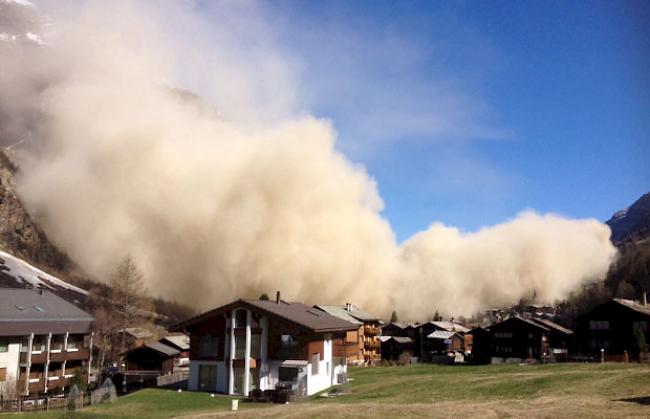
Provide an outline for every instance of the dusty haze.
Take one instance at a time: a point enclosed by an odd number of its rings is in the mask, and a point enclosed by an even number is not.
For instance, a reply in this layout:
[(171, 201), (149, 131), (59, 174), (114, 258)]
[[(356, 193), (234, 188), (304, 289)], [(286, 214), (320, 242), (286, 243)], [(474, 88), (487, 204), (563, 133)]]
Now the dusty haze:
[[(58, 11), (65, 17), (48, 36), (46, 46), (0, 47), (3, 70), (0, 76), (0, 133), (5, 145), (23, 140), (18, 157), (23, 170), (19, 182), (20, 192), (30, 211), (38, 217), (49, 236), (93, 277), (104, 281), (122, 258), (129, 253), (143, 270), (151, 292), (205, 309), (238, 297), (251, 297), (281, 289), (285, 298), (313, 303), (354, 303), (386, 316), (395, 308), (402, 318), (425, 318), (436, 309), (447, 314), (469, 314), (485, 306), (512, 304), (535, 293), (540, 301), (553, 302), (585, 282), (603, 277), (616, 252), (609, 240), (609, 227), (594, 220), (577, 220), (526, 212), (503, 224), (467, 234), (437, 223), (398, 246), (388, 221), (381, 216), (382, 202), (375, 183), (363, 167), (353, 164), (335, 148), (336, 132), (329, 121), (312, 117), (301, 107), (293, 63), (270, 43), (253, 42), (249, 56), (231, 46), (233, 37), (242, 36), (242, 12), (250, 15), (253, 3), (223, 6), (223, 25), (209, 25), (193, 12), (191, 3), (156, 3), (156, 7), (139, 2)], [(273, 38), (262, 29), (247, 29), (245, 37)], [(205, 100), (170, 86), (185, 86), (204, 96)], [(191, 36), (174, 33), (180, 28), (193, 28)]]

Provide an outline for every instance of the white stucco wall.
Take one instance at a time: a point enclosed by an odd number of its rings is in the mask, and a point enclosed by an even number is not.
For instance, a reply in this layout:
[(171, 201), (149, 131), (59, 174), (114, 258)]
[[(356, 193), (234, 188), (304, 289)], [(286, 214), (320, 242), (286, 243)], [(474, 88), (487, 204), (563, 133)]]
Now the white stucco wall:
[(16, 380), (18, 376), (19, 369), (20, 347), (20, 343), (16, 342), (17, 343), (9, 343), (7, 352), (0, 352), (0, 368), (7, 368), (6, 377), (7, 381), (12, 380)]
[[(324, 340), (324, 349), (323, 360), (319, 361), (318, 374), (312, 375), (312, 367), (310, 362), (307, 368), (307, 394), (312, 395), (329, 388), (332, 384), (333, 363), (332, 350), (332, 340)], [(327, 367), (329, 363), (329, 372)]]
[[(221, 361), (202, 361), (192, 360), (190, 363), (190, 373), (188, 381), (188, 390), (193, 391), (209, 391), (220, 392), (222, 393), (227, 391), (227, 372), (225, 362)], [(217, 373), (216, 388), (199, 388), (199, 369), (201, 365), (216, 365), (217, 369)]]

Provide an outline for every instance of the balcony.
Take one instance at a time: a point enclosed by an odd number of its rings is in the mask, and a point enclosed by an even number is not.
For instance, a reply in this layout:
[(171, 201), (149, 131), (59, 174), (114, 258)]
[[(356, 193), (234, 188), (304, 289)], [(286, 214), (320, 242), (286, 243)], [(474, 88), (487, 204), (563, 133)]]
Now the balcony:
[(364, 334), (368, 336), (372, 336), (380, 334), (381, 330), (381, 328), (373, 326), (365, 326), (364, 330)]
[(83, 348), (75, 351), (67, 350), (69, 351), (53, 352), (50, 354), (50, 358), (51, 362), (61, 362), (65, 360), (71, 361), (80, 360), (84, 360), (89, 359), (90, 355), (89, 353), (89, 349)]
[(381, 342), (378, 340), (371, 340), (364, 342), (364, 347), (367, 348), (377, 348), (381, 346)]
[(36, 353), (32, 353), (31, 359), (31, 363), (34, 364), (45, 364), (47, 361), (47, 353), (45, 352), (38, 352)]
[(44, 383), (42, 378), (35, 379), (33, 378), (29, 380), (28, 389), (29, 393), (38, 392), (43, 392), (44, 390)]

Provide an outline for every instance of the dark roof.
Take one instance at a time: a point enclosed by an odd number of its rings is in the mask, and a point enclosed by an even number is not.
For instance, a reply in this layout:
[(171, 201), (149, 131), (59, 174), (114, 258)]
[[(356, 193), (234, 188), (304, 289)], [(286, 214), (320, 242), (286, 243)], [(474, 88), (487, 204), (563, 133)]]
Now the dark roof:
[(401, 344), (412, 343), (413, 341), (411, 338), (407, 337), (391, 336), (389, 340), (393, 340)]
[(491, 331), (494, 327), (495, 327), (516, 321), (520, 321), (541, 329), (545, 331), (550, 331), (549, 327), (545, 326), (530, 319), (526, 319), (518, 316), (514, 316), (494, 324), (489, 327)]
[(0, 336), (20, 336), (33, 333), (38, 334), (57, 333), (87, 333), (91, 330), (94, 320), (92, 316), (74, 305), (52, 293), (44, 290), (1, 288), (0, 293)]
[(363, 322), (352, 316), (351, 313), (346, 310), (345, 311), (345, 307), (337, 305), (316, 305), (314, 307), (319, 309), (341, 319), (357, 325), (363, 325)]
[(189, 350), (190, 346), (190, 339), (188, 335), (183, 333), (178, 334), (172, 334), (164, 337), (159, 341), (165, 344), (179, 350), (180, 351), (184, 351)]
[(629, 308), (635, 311), (645, 315), (650, 315), (650, 307), (636, 302), (632, 300), (616, 298), (612, 300), (619, 304)]
[(545, 326), (565, 334), (570, 335), (568, 334), (573, 334), (573, 331), (562, 326), (549, 320), (545, 319), (534, 318), (536, 319), (532, 319), (532, 320)]
[(270, 315), (278, 317), (314, 333), (320, 333), (355, 330), (359, 326), (346, 321), (320, 310), (301, 303), (281, 301), (277, 304), (275, 301), (253, 300), (247, 300), (241, 299), (217, 308), (180, 323), (172, 327), (170, 331), (181, 331), (188, 327), (199, 323), (207, 319), (228, 311), (240, 306), (249, 308), (255, 311), (260, 311)]
[(139, 352), (148, 350), (152, 350), (164, 356), (171, 357), (180, 354), (180, 351), (170, 346), (164, 344), (160, 342), (152, 342), (132, 349), (124, 353), (127, 354), (131, 354)]
[(588, 316), (593, 312), (600, 309), (601, 307), (606, 306), (617, 305), (622, 307), (633, 311), (646, 316), (650, 316), (650, 306), (644, 306), (643, 304), (636, 302), (632, 300), (626, 299), (614, 298), (616, 299), (609, 300), (596, 306), (590, 310), (582, 313), (576, 317), (576, 320), (583, 319)]

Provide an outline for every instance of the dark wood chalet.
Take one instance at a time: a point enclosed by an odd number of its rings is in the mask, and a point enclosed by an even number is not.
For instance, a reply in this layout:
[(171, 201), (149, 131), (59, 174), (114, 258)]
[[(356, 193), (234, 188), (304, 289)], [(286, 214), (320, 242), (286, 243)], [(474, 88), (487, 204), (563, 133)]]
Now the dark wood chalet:
[[(564, 356), (569, 352), (573, 341), (573, 332), (548, 320), (540, 319), (527, 319), (519, 317), (511, 317), (489, 327), (490, 337), (490, 357), (505, 358), (534, 359), (538, 360)], [(478, 352), (476, 346), (473, 352), (480, 358), (486, 356)]]
[(576, 318), (576, 340), (577, 350), (581, 353), (599, 357), (602, 349), (606, 359), (613, 360), (622, 359), (625, 352), (633, 359), (638, 357), (639, 353), (647, 351), (647, 347), (650, 337), (647, 326), (650, 322), (650, 308), (645, 304), (625, 299), (613, 299), (597, 306), (587, 312), (580, 315)]

